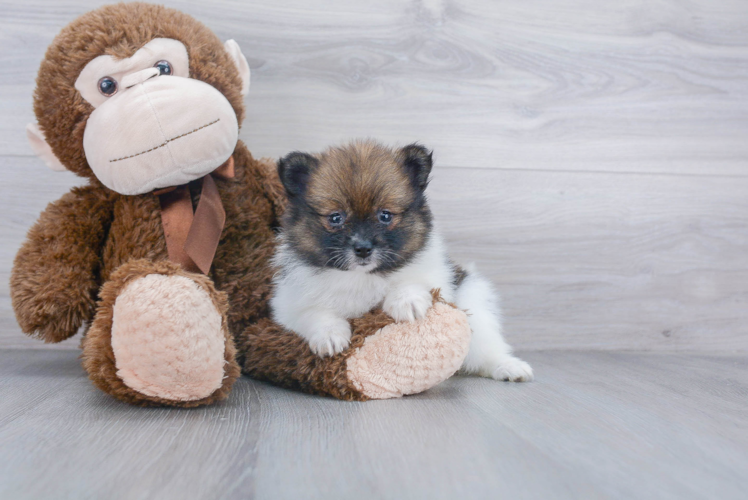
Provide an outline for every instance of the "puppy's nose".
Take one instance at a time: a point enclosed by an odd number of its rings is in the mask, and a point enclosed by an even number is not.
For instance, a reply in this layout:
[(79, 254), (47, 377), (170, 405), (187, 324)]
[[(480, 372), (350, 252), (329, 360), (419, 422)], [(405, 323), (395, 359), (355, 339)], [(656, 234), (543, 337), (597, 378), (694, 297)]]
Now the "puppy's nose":
[(373, 249), (373, 245), (371, 241), (357, 241), (353, 246), (354, 252), (357, 257), (361, 258), (365, 258), (371, 255)]

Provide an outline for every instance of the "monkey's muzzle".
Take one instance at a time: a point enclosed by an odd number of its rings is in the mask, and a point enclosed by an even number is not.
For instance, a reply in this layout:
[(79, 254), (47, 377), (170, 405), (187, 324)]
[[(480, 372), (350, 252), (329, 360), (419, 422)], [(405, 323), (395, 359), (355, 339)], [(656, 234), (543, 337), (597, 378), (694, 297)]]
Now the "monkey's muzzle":
[(87, 161), (97, 177), (104, 185), (121, 194), (130, 195), (141, 194), (162, 188), (184, 184), (207, 175), (229, 159), (235, 148), (238, 138), (238, 124), (234, 110), (223, 94), (209, 84), (193, 79), (175, 76), (160, 76), (146, 79), (128, 88), (126, 92), (113, 96), (93, 111), (87, 122), (83, 142)]

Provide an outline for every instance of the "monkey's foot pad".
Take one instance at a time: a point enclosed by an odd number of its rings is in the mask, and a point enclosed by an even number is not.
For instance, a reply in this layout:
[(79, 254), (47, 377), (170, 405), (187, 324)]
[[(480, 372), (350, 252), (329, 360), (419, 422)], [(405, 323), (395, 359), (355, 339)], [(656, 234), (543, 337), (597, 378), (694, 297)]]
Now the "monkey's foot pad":
[(112, 346), (116, 359), (117, 374), (127, 386), (145, 395), (169, 399), (191, 401), (207, 397), (221, 386), (224, 374), (224, 339), (221, 314), (214, 306), (207, 292), (187, 277), (153, 274), (131, 281), (115, 302), (112, 329)]
[(128, 403), (142, 405), (198, 406), (226, 398), (240, 371), (235, 359), (235, 348), (227, 329), (225, 313), (228, 307), (225, 295), (217, 291), (207, 276), (186, 272), (173, 262), (129, 261), (119, 268), (102, 288), (96, 318), (83, 341), (84, 365), (94, 383), (102, 390)]
[(442, 382), (453, 375), (460, 367), (468, 352), (471, 334), (466, 314), (442, 302), (436, 302), (424, 318), (415, 322), (389, 324), (366, 339), (363, 346), (347, 360), (348, 378), (359, 391), (373, 399), (384, 399), (422, 392)]

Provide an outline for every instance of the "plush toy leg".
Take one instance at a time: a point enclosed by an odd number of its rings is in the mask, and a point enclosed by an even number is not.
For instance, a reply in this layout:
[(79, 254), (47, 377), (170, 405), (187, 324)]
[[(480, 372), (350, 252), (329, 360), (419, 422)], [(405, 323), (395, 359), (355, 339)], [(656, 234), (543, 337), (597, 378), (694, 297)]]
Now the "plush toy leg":
[(349, 349), (335, 356), (322, 358), (313, 354), (304, 339), (266, 319), (251, 326), (237, 339), (238, 358), (244, 372), (250, 376), (286, 387), (311, 393), (327, 395), (346, 400), (386, 399), (425, 391), (452, 376), (460, 367), (468, 352), (470, 340), (470, 328), (465, 313), (442, 301), (435, 292), (434, 304), (425, 318), (413, 323), (397, 323), (380, 310), (351, 322), (353, 333)]
[(347, 359), (347, 376), (353, 385), (370, 399), (385, 399), (422, 392), (440, 383), (455, 374), (461, 366), (469, 350), (471, 330), (465, 313), (446, 303), (436, 300), (426, 317), (414, 323), (390, 323), (373, 335), (366, 338), (362, 346)]
[(121, 266), (102, 288), (96, 316), (82, 343), (84, 366), (97, 387), (121, 400), (137, 405), (165, 405), (189, 407), (207, 404), (226, 398), (240, 371), (235, 359), (235, 350), (226, 322), (227, 300), (225, 294), (216, 291), (210, 279), (205, 276), (186, 272), (174, 263), (136, 260)]

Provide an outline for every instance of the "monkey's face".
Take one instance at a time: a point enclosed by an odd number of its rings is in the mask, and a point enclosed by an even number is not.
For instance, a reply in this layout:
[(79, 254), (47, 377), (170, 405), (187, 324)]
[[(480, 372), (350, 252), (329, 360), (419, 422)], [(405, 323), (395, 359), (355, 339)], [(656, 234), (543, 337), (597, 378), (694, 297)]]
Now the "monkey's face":
[(34, 98), (34, 109), (38, 123), (27, 126), (27, 135), (35, 152), (53, 169), (71, 171), (83, 177), (96, 178), (107, 187), (122, 194), (134, 195), (189, 182), (210, 173), (228, 159), (236, 147), (239, 126), (244, 114), (244, 97), (249, 91), (249, 65), (235, 41), (223, 42), (202, 23), (181, 12), (161, 6), (137, 2), (105, 6), (83, 15), (62, 29), (48, 49), (39, 70)]
[(95, 108), (88, 118), (83, 139), (83, 146), (88, 163), (99, 180), (109, 188), (122, 194), (141, 194), (157, 189), (186, 183), (210, 173), (228, 159), (233, 152), (238, 138), (238, 124), (235, 112), (225, 96), (211, 85), (189, 77), (189, 61), (186, 46), (177, 40), (158, 38), (149, 42), (128, 59), (116, 59), (109, 55), (98, 56), (85, 66), (74, 85), (82, 97)]

